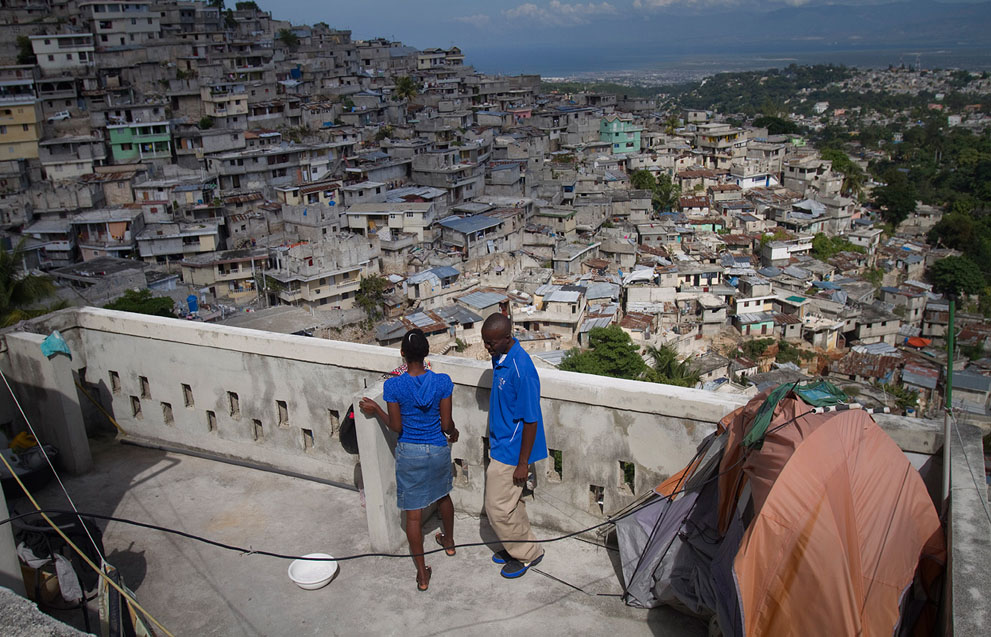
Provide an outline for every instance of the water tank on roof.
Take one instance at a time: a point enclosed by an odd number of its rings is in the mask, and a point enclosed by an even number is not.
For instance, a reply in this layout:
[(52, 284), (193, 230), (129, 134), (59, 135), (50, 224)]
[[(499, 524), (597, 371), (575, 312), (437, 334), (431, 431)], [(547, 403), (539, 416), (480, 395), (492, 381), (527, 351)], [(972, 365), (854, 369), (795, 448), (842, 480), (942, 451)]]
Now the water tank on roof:
[(198, 299), (196, 295), (189, 295), (186, 300), (190, 313), (194, 313), (198, 312)]

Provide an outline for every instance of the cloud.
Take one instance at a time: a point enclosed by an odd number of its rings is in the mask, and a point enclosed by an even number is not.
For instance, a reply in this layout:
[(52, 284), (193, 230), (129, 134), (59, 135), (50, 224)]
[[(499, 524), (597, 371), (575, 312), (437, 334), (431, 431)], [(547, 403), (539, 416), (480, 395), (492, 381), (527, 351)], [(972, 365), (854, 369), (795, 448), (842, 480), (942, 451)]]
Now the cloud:
[(455, 17), (452, 21), (468, 24), (480, 29), (488, 25), (490, 21), (490, 16), (483, 14), (474, 14), (474, 15)]
[(745, 6), (753, 6), (784, 5), (792, 7), (801, 7), (812, 3), (816, 0), (762, 0), (758, 1), (752, 0), (634, 0), (633, 5), (635, 9), (655, 10), (673, 7), (726, 8)]
[(530, 20), (553, 26), (572, 26), (589, 23), (593, 16), (618, 14), (617, 8), (607, 2), (596, 3), (592, 2), (584, 4), (580, 3), (570, 4), (561, 2), (557, 0), (553, 0), (544, 8), (532, 3), (526, 3), (502, 12), (505, 17), (511, 19), (523, 19)]

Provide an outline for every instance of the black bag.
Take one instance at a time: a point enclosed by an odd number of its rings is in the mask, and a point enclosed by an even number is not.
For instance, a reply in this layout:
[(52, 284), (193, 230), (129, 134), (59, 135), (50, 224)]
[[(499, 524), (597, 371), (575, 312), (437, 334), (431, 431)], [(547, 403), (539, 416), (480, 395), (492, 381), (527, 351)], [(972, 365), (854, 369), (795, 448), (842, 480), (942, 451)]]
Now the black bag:
[(352, 404), (348, 410), (346, 416), (341, 424), (339, 437), (342, 446), (348, 454), (358, 454), (358, 446), (355, 426), (354, 407)]

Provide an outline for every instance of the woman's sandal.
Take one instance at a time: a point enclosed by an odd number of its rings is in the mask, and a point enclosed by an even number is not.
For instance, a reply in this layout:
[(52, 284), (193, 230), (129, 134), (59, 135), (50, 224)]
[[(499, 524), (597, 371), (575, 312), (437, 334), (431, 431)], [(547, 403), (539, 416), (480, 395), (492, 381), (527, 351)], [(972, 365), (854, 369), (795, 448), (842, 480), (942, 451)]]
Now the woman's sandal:
[(420, 576), (418, 572), (416, 579), (417, 583), (417, 590), (420, 592), (424, 592), (428, 590), (429, 585), (429, 581), (432, 574), (432, 568), (428, 566), (426, 568), (426, 581), (421, 582)]
[(441, 532), (439, 532), (434, 535), (437, 544), (444, 548), (447, 556), (456, 556), (456, 550), (453, 545), (449, 547), (444, 543), (445, 535)]

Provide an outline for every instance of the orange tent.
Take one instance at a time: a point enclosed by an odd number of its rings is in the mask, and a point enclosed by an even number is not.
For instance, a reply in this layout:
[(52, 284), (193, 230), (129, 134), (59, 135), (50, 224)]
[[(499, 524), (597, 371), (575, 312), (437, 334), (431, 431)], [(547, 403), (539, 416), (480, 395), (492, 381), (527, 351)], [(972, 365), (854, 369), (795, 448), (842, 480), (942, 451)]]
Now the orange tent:
[(716, 614), (723, 635), (892, 635), (896, 629), (932, 625), (939, 593), (937, 587), (945, 562), (945, 543), (940, 521), (922, 479), (909, 460), (866, 411), (844, 406), (820, 414), (791, 390), (777, 404), (762, 438), (749, 448), (742, 443), (770, 391), (761, 394), (727, 416), (699, 449), (699, 456), (654, 491), (660, 496), (633, 516), (616, 523), (628, 603), (647, 607), (667, 603), (704, 615)]
[[(894, 442), (861, 409), (837, 413), (805, 438), (776, 476), (759, 512), (747, 529), (734, 562), (747, 635), (818, 634), (888, 636), (898, 624), (900, 597), (912, 582), (921, 554), (944, 562), (943, 535), (938, 517), (920, 476)], [(754, 485), (755, 506), (758, 490)]]

